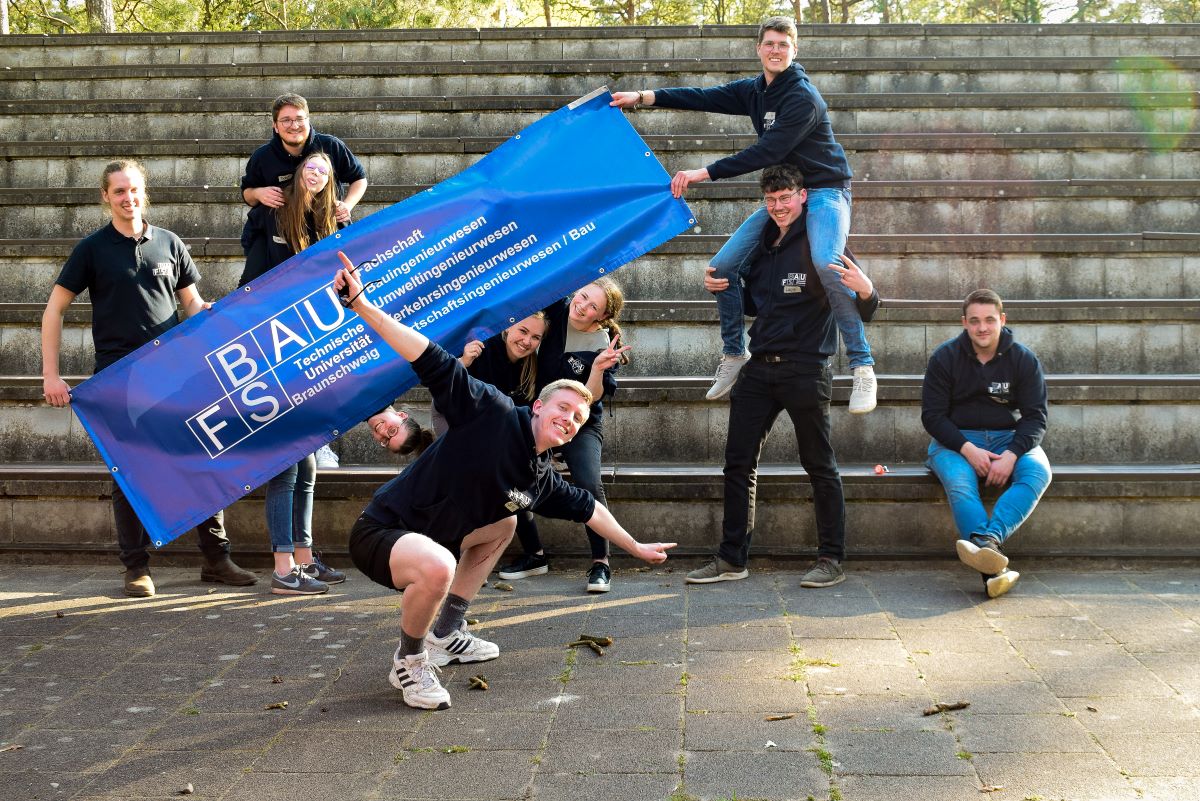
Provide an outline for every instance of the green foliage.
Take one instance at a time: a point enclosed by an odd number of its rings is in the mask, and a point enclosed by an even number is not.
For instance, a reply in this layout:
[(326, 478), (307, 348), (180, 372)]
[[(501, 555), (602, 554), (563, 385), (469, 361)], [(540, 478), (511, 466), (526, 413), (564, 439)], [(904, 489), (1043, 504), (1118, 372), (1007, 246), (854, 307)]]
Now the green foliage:
[[(1132, 22), (1200, 23), (1200, 0), (910, 0), (640, 0), (441, 0), (437, 3), (408, 0), (327, 0), (318, 4), (307, 0), (113, 0), (114, 18), (118, 32), (223, 31), (401, 28), (543, 27), (548, 26), (692, 25), (755, 24), (773, 14), (791, 15), (804, 23), (977, 23)], [(83, 0), (8, 0), (12, 33), (87, 33), (89, 26)]]

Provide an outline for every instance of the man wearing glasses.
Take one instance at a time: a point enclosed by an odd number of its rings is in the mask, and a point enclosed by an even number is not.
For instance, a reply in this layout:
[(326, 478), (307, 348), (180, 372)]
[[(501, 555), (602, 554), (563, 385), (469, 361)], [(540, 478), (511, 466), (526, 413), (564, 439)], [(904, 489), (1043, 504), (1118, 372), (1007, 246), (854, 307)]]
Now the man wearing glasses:
[[(845, 555), (845, 506), (841, 480), (832, 444), (829, 408), (833, 385), (828, 359), (836, 351), (837, 334), (825, 286), (816, 277), (806, 232), (804, 176), (797, 170), (784, 164), (764, 170), (760, 183), (768, 217), (746, 273), (743, 300), (748, 313), (757, 315), (750, 329), (750, 359), (732, 390), (725, 452), (723, 536), (716, 557), (707, 565), (687, 574), (687, 583), (704, 584), (745, 578), (754, 523), (755, 484), (761, 449), (781, 411), (786, 411), (793, 423), (800, 461), (811, 485), (819, 559), (800, 581), (803, 588), (830, 587), (845, 580), (841, 563)], [(849, 254), (843, 254), (833, 268), (839, 274), (839, 288), (851, 293), (861, 320), (868, 321), (881, 301), (871, 282), (857, 267)], [(729, 289), (729, 279), (716, 277), (710, 265), (704, 286), (712, 293)]]
[[(758, 138), (753, 145), (702, 168), (677, 172), (672, 181), (672, 193), (679, 198), (692, 183), (736, 177), (776, 165), (787, 164), (799, 170), (808, 196), (807, 230), (812, 259), (827, 294), (854, 376), (849, 412), (862, 415), (876, 408), (875, 365), (853, 297), (840, 282), (839, 268), (850, 226), (852, 173), (844, 151), (834, 136), (827, 105), (800, 65), (795, 64), (797, 31), (794, 21), (785, 17), (770, 17), (759, 28), (757, 50), (763, 69), (762, 75), (708, 88), (676, 88), (613, 93), (612, 105), (622, 108), (649, 106), (749, 116)], [(727, 395), (750, 356), (745, 352), (744, 317), (738, 279), (744, 278), (768, 217), (767, 210), (760, 207), (740, 226), (711, 261), (717, 277), (735, 280), (728, 290), (716, 293), (724, 349), (708, 399), (715, 400)]]
[[(337, 202), (336, 220), (343, 225), (350, 222), (352, 210), (365, 193), (368, 183), (363, 166), (343, 141), (332, 135), (319, 133), (311, 127), (307, 100), (298, 94), (290, 93), (277, 97), (272, 105), (273, 135), (270, 141), (256, 149), (249, 159), (241, 182), (243, 199), (251, 207), (277, 208), (284, 205), (285, 199), (281, 187), (291, 180), (298, 166), (311, 152), (318, 151), (327, 154), (332, 164), (341, 199)], [(243, 236), (243, 248), (247, 245), (245, 234)]]

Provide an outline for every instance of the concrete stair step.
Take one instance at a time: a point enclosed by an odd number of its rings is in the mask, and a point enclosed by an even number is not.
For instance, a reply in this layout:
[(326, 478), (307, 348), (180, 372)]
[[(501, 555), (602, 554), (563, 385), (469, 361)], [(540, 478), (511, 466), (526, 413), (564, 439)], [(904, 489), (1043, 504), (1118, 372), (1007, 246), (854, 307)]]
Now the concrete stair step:
[[(1191, 132), (1196, 125), (1195, 91), (1159, 92), (925, 93), (825, 94), (838, 136), (857, 133), (926, 133), (965, 132), (1020, 133), (1043, 131)], [(67, 130), (72, 140), (125, 140), (265, 138), (269, 133), (267, 112), (274, 97), (290, 88), (290, 83), (258, 88), (262, 96), (233, 98), (198, 96), (162, 98), (73, 100), (7, 100), (0, 102), (0, 138), (9, 141), (61, 140)], [(507, 137), (580, 96), (575, 93), (564, 95), (471, 95), (351, 98), (338, 95), (308, 97), (317, 129), (343, 137), (453, 137), (469, 130), (473, 136)], [(711, 134), (746, 134), (749, 130), (745, 118), (653, 109), (631, 115), (631, 123), (644, 135), (673, 135), (690, 130)], [(195, 113), (201, 103), (205, 114)]]
[[(490, 29), (201, 32), (65, 36), (9, 35), (0, 40), (0, 66), (59, 65), (194, 64), (381, 60), (389, 61), (686, 58), (752, 58), (756, 26), (703, 26), (556, 27), (546, 28)], [(1015, 57), (1039, 58), (1048, 53), (1102, 56), (1195, 56), (1195, 29), (1185, 24), (1071, 24), (1021, 25), (873, 25), (802, 25), (799, 30), (799, 52), (805, 57), (860, 57), (865, 51), (876, 57)]]
[[(1187, 461), (1200, 452), (1200, 375), (1048, 375), (1052, 421), (1045, 448), (1056, 459), (1105, 463), (1151, 463), (1162, 460)], [(662, 376), (625, 378), (605, 419), (605, 462), (650, 461), (685, 464), (723, 459), (729, 403), (703, 400), (711, 378), (700, 376)], [(833, 440), (840, 459), (849, 462), (922, 463), (928, 441), (920, 422), (921, 375), (879, 375), (880, 406), (867, 416), (852, 416), (844, 412), (850, 389), (850, 376), (834, 376)], [(40, 377), (0, 377), (0, 443), (7, 459), (14, 462), (60, 461), (69, 462), (99, 461), (90, 440), (69, 409), (54, 409), (42, 403)], [(364, 426), (357, 426), (335, 443), (335, 449), (347, 463), (396, 463), (375, 444)], [(796, 445), (784, 415), (763, 451), (766, 461), (785, 461), (794, 457)], [(418, 387), (402, 399), (421, 419), (427, 419), (428, 394)], [(73, 386), (82, 376), (66, 376)]]
[[(1054, 301), (1006, 301), (1006, 312), (1021, 341), (1034, 349), (1047, 372), (1066, 374), (1159, 374), (1200, 373), (1200, 300), (1083, 299)], [(621, 370), (623, 376), (710, 375), (721, 347), (715, 303), (708, 299), (693, 301), (661, 300), (629, 300), (622, 315), (623, 340), (634, 348), (632, 362)], [(961, 331), (959, 300), (928, 301), (888, 299), (866, 331), (879, 371), (921, 374), (933, 349)], [(40, 324), (44, 303), (0, 303), (0, 375), (40, 376)], [(91, 308), (85, 301), (76, 301), (67, 313), (59, 368), (74, 375), (90, 372), (94, 359), (90, 332)], [(833, 359), (834, 370), (844, 373), (850, 370), (841, 352)]]
[[(979, 234), (975, 235), (853, 234), (850, 245), (886, 297), (899, 299), (959, 298), (981, 285), (993, 286), (1005, 297), (1045, 300), (1080, 298), (1176, 299), (1200, 297), (1200, 272), (1192, 267), (1200, 250), (1200, 233), (1138, 232), (1097, 234)], [(622, 269), (617, 276), (628, 297), (635, 299), (703, 300), (711, 298), (700, 286), (705, 266), (724, 241), (723, 236), (686, 233)], [(77, 239), (0, 240), (0, 297), (13, 302), (42, 304)], [(231, 238), (189, 238), (185, 239), (204, 276), (201, 286), (205, 298), (218, 299), (234, 289), (245, 263), (239, 243)]]
[[(1034, 513), (1005, 550), (1012, 557), (1068, 555), (1090, 558), (1108, 556), (1176, 556), (1194, 553), (1197, 545), (1194, 521), (1200, 510), (1200, 464), (1192, 462), (1141, 464), (1100, 464), (1071, 462), (1051, 454), (1055, 478)], [(43, 463), (0, 463), (0, 553), (62, 558), (64, 553), (112, 553), (114, 540), (110, 502), (111, 482), (104, 466)], [(884, 476), (875, 475), (872, 463), (842, 462), (841, 469), (847, 504), (847, 539), (851, 559), (874, 557), (947, 557), (956, 536), (941, 487), (922, 465), (891, 465)], [(609, 507), (635, 537), (679, 541), (678, 555), (711, 553), (719, 538), (722, 504), (721, 464), (716, 462), (686, 466), (649, 463), (611, 465), (604, 472)], [(753, 557), (815, 555), (810, 489), (802, 470), (794, 464), (764, 462), (759, 470)], [(395, 466), (354, 466), (319, 471), (313, 522), (324, 553), (345, 556), (349, 529), (376, 488), (395, 475)], [(266, 554), (268, 547), (261, 491), (256, 491), (227, 509), (226, 525), (237, 554)], [(557, 556), (582, 556), (587, 548), (578, 526), (539, 518), (539, 529), (550, 552)], [(168, 551), (191, 552), (195, 543), (190, 533), (168, 547)]]
[[(0, 72), (0, 99), (84, 100), (100, 98), (128, 99), (142, 96), (232, 98), (243, 97), (248, 80), (263, 85), (286, 85), (302, 95), (362, 97), (421, 95), (455, 95), (468, 86), (472, 92), (505, 95), (536, 94), (583, 95), (599, 84), (621, 89), (717, 85), (762, 71), (749, 42), (745, 58), (681, 58), (557, 60), (463, 60), (263, 62), (241, 62), (173, 65), (23, 66)], [(1071, 56), (1039, 57), (806, 57), (799, 59), (823, 94), (961, 92), (1129, 92), (1193, 90), (1200, 75), (1200, 56), (1178, 56), (1169, 61), (1156, 57)]]
[[(855, 183), (855, 229), (862, 233), (908, 232), (935, 235), (985, 233), (1108, 233), (1126, 227), (1132, 219), (1152, 230), (1189, 232), (1200, 231), (1200, 179), (1159, 180), (863, 181)], [(0, 238), (84, 236), (107, 222), (107, 212), (98, 204), (96, 190), (89, 188), (0, 188)], [(235, 186), (159, 186), (150, 188), (154, 223), (187, 237), (234, 237), (239, 234), (247, 211)], [(700, 184), (688, 193), (688, 201), (699, 222), (695, 232), (727, 234), (733, 231), (762, 196), (756, 184), (747, 180)], [(358, 220), (424, 190), (426, 185), (375, 185), (356, 209)]]
[[(858, 180), (922, 180), (935, 175), (941, 180), (1082, 179), (1106, 180), (1191, 178), (1200, 173), (1200, 134), (1051, 132), (1030, 134), (951, 133), (942, 135), (856, 134), (839, 136)], [(0, 184), (15, 187), (43, 188), (88, 187), (95, 183), (100, 165), (117, 153), (135, 152), (151, 176), (151, 186), (228, 185), (241, 176), (247, 157), (262, 141), (251, 139), (196, 140), (184, 139), (147, 142), (111, 141), (57, 142), (0, 142)], [(499, 137), (349, 139), (347, 144), (363, 162), (371, 181), (377, 184), (436, 183), (466, 169), (505, 140)], [(646, 142), (668, 169), (708, 163), (753, 144), (754, 136), (734, 134), (646, 136)]]

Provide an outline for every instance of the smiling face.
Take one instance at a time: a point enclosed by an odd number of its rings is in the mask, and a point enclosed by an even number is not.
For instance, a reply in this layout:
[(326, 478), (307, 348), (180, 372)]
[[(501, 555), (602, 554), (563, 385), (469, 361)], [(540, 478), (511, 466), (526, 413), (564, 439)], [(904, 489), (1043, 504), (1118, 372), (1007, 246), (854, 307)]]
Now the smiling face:
[(290, 105), (284, 105), (278, 109), (273, 124), (273, 129), (280, 137), (286, 149), (290, 152), (296, 153), (300, 152), (310, 133), (309, 119), (307, 110)]
[(771, 30), (765, 30), (757, 47), (757, 52), (764, 70), (764, 74), (768, 83), (791, 66), (796, 54), (796, 46), (794, 41), (787, 33)]
[(963, 326), (971, 340), (977, 353), (984, 355), (993, 355), (998, 347), (1001, 331), (1006, 322), (1006, 315), (993, 304), (989, 303), (973, 303), (968, 306), (962, 320)]
[(589, 405), (586, 399), (571, 389), (559, 389), (551, 394), (544, 403), (541, 399), (534, 401), (532, 408), (532, 420), (535, 443), (538, 453), (542, 453), (551, 448), (560, 446), (570, 441), (586, 422), (589, 415)]
[(107, 184), (102, 190), (102, 202), (109, 209), (114, 221), (133, 225), (140, 222), (146, 199), (145, 178), (137, 169), (125, 169), (110, 173), (107, 177)]
[(781, 232), (786, 232), (802, 215), (807, 192), (802, 188), (785, 188), (776, 191), (764, 193), (764, 200), (768, 213), (773, 221), (777, 224)]
[(544, 336), (546, 325), (544, 318), (530, 316), (522, 320), (505, 330), (504, 337), (506, 348), (506, 354), (510, 362), (515, 363), (535, 353), (539, 346)]
[(607, 305), (607, 297), (602, 288), (595, 284), (589, 284), (576, 292), (569, 303), (569, 323), (578, 331), (592, 331), (598, 329), (600, 322), (607, 318), (608, 314)]
[(311, 154), (299, 168), (300, 178), (310, 195), (317, 195), (328, 185), (332, 172), (332, 167), (328, 158), (323, 154)]
[(408, 418), (407, 413), (387, 409), (368, 418), (368, 425), (376, 442), (393, 453), (398, 453), (407, 440), (409, 430), (405, 423)]

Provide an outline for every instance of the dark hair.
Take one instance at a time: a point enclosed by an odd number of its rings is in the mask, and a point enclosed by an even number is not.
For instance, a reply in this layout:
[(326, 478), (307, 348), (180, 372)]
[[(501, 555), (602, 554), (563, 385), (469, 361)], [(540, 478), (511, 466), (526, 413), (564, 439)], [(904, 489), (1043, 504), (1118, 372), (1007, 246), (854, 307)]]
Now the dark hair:
[(994, 305), (997, 309), (998, 313), (1003, 314), (1003, 303), (1000, 297), (995, 291), (985, 288), (975, 290), (968, 294), (963, 303), (962, 308), (962, 316), (966, 317), (968, 306), (975, 304)]
[(759, 27), (757, 42), (761, 44), (767, 31), (772, 31), (785, 34), (791, 39), (793, 45), (797, 45), (798, 35), (798, 31), (795, 22), (791, 18), (782, 16), (773, 16), (763, 21)]
[(435, 436), (434, 431), (421, 427), (411, 416), (402, 421), (407, 433), (404, 444), (395, 452), (400, 455), (415, 454), (420, 455), (434, 442)]
[(274, 100), (272, 106), (272, 115), (273, 121), (277, 121), (279, 112), (284, 106), (292, 106), (307, 114), (309, 111), (307, 100), (301, 95), (294, 93), (285, 93)]
[(763, 170), (760, 180), (760, 187), (763, 194), (789, 189), (799, 190), (804, 188), (803, 174), (792, 165), (777, 165)]

